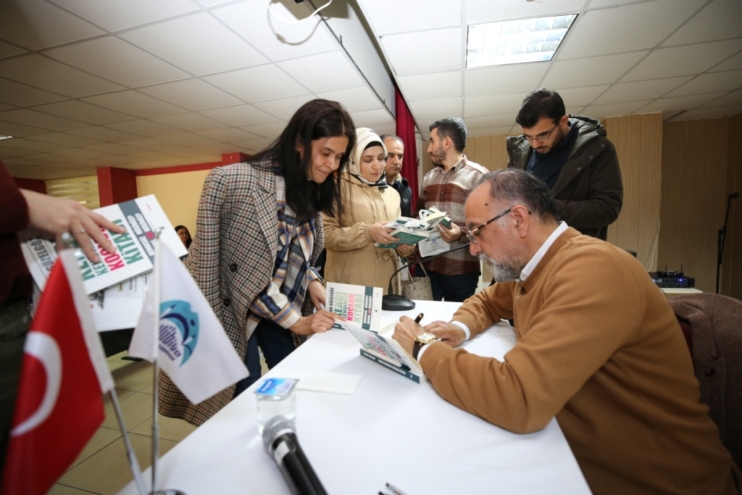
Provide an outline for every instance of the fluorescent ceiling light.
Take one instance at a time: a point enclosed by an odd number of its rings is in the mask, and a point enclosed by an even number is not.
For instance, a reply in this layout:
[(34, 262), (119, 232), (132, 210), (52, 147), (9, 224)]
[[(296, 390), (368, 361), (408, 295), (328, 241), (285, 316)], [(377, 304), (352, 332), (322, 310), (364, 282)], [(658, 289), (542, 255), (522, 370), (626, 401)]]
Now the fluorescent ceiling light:
[(12, 136), (0, 135), (0, 140), (10, 139), (14, 137)]
[(550, 61), (576, 18), (577, 14), (559, 16), (527, 19), (474, 25), (468, 27), (467, 53), (467, 68), (520, 63)]

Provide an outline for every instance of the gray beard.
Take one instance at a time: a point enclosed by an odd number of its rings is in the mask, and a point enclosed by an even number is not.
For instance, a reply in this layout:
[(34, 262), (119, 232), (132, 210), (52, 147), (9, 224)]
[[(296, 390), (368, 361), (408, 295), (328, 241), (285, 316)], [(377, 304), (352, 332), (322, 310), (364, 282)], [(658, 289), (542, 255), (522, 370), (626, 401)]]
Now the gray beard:
[(507, 282), (518, 279), (522, 271), (522, 267), (518, 268), (504, 263), (500, 263), (490, 258), (484, 253), (479, 253), (478, 258), (483, 262), (484, 262), (492, 274), (495, 282)]

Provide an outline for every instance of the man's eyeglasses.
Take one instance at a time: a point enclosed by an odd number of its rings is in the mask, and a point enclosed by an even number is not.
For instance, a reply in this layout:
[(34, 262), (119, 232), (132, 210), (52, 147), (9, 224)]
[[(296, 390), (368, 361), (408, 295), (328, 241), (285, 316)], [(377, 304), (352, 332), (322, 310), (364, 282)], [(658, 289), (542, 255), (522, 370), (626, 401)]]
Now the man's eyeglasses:
[(488, 225), (509, 213), (510, 213), (513, 207), (510, 207), (489, 220), (482, 225), (472, 230), (464, 229), (464, 232), (471, 244), (478, 244), (478, 240), (477, 238), (480, 234), (481, 230)]
[(526, 139), (528, 142), (532, 142), (536, 141), (540, 143), (546, 142), (549, 138), (553, 132), (559, 125), (555, 125), (551, 130), (539, 134), (533, 137), (529, 136), (525, 134), (522, 134), (522, 137)]

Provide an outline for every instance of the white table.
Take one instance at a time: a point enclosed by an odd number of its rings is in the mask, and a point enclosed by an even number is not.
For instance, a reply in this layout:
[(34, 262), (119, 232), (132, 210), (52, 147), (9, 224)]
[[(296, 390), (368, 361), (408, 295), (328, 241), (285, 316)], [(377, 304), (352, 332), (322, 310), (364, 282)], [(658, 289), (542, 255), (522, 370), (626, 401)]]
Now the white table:
[[(448, 403), (437, 394), (429, 383), (419, 385), (360, 356), (358, 343), (344, 331), (332, 330), (324, 334), (314, 336), (268, 374), (280, 377), (282, 368), (361, 374), (363, 378), (354, 396), (303, 391), (297, 391), (297, 435), (306, 454), (329, 494), (377, 494), (388, 481), (408, 495), (433, 494), (587, 494), (591, 493), (555, 419), (541, 432), (524, 435), (514, 434), (488, 423)], [(159, 462), (159, 488), (180, 489), (188, 495), (290, 494), (278, 468), (265, 452), (256, 428), (256, 403), (254, 385), (165, 455)], [(501, 358), (516, 343), (512, 328), (502, 323), (464, 345), (474, 353)], [(421, 301), (415, 310), (405, 313), (384, 312), (386, 317), (415, 316), (421, 311), (426, 314), (424, 323), (440, 319), (449, 320), (458, 304)], [(136, 488), (130, 483), (120, 494), (136, 495)], [(144, 475), (149, 484), (149, 471)]]

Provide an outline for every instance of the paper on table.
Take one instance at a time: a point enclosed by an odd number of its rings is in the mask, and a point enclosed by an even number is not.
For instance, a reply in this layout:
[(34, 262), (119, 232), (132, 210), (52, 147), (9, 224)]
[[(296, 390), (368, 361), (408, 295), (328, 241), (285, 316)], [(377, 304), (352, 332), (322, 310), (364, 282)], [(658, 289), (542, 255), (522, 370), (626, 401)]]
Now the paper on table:
[(360, 383), (362, 376), (358, 375), (335, 373), (331, 372), (307, 371), (288, 369), (282, 367), (277, 373), (283, 378), (294, 378), (299, 379), (297, 389), (332, 393), (341, 394), (354, 395)]

